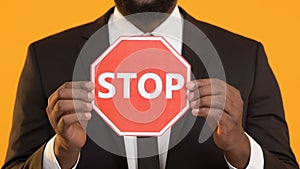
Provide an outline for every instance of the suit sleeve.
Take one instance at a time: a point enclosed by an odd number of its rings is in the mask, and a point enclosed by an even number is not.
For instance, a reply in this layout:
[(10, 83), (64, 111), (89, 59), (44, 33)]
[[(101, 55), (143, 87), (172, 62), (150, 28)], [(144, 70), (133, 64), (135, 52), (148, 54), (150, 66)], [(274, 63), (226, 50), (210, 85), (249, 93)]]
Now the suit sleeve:
[(290, 146), (289, 135), (287, 124), (285, 118), (282, 100), (281, 97), (280, 90), (274, 75), (269, 65), (263, 46), (259, 42), (257, 49), (255, 78), (251, 94), (249, 100), (249, 104), (247, 112), (247, 118), (245, 127), (245, 131), (255, 140), (259, 143), (263, 150), (264, 158), (264, 168), (269, 169), (294, 169), (299, 168), (294, 155), (292, 151)]
[(47, 100), (44, 93), (41, 80), (40, 71), (37, 63), (37, 59), (35, 55), (34, 45), (30, 45), (25, 63), (20, 79), (18, 87), (16, 99), (13, 116), (13, 122), (10, 136), (9, 145), (5, 162), (3, 169), (7, 169), (11, 168), (16, 169), (24, 168), (29, 169), (33, 168), (38, 169), (42, 167), (43, 149), (44, 151), (45, 143), (52, 137), (51, 130), (51, 126), (48, 120), (46, 112)]

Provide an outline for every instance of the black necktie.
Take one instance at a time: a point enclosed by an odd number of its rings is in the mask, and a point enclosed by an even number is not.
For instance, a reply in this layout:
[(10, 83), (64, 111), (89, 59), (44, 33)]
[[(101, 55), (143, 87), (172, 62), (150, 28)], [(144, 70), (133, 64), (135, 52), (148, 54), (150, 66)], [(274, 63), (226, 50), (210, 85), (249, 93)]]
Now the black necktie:
[(137, 140), (138, 161), (138, 169), (160, 169), (159, 158), (158, 152), (158, 148), (157, 137), (138, 137)]

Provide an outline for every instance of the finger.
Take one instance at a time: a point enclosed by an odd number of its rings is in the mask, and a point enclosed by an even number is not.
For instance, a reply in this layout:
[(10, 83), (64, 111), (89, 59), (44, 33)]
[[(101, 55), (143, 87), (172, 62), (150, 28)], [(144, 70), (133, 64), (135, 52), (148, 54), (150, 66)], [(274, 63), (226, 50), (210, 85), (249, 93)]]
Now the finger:
[(59, 100), (55, 105), (53, 111), (54, 114), (53, 115), (54, 121), (58, 122), (61, 117), (66, 114), (73, 114), (77, 112), (91, 112), (92, 110), (92, 105), (93, 104), (89, 103), (79, 100)]
[(88, 102), (89, 102), (93, 101), (94, 97), (93, 93), (91, 92), (89, 92), (83, 89), (74, 89), (66, 88), (62, 88), (57, 91), (57, 100), (69, 100), (67, 99), (76, 100), (82, 100)]
[(224, 86), (224, 88), (227, 84), (223, 81), (219, 79), (213, 78), (210, 78), (206, 79), (200, 79), (189, 82), (186, 84), (186, 88), (189, 90), (194, 90), (201, 87), (205, 86), (209, 86), (209, 85), (213, 86), (217, 85), (215, 86)]
[(186, 88), (189, 90), (194, 90), (200, 87), (212, 85), (216, 85), (220, 83), (222, 83), (222, 81), (218, 79), (200, 79), (196, 80), (189, 82), (186, 84)]
[(205, 86), (198, 88), (198, 90), (191, 91), (188, 95), (188, 97), (187, 97), (189, 101), (193, 101), (198, 99), (202, 97), (214, 95), (224, 95), (225, 97), (226, 92), (226, 88), (225, 88), (221, 86), (216, 86), (216, 85), (214, 86), (209, 85)]
[(241, 116), (241, 112), (243, 111), (243, 102), (241, 99), (233, 98), (227, 95), (228, 96), (221, 95), (218, 95), (214, 96), (207, 96), (191, 102), (190, 104), (191, 108), (196, 109), (208, 107), (206, 108), (212, 108), (219, 109), (223, 111), (230, 116), (234, 118), (237, 118)]
[(196, 100), (200, 98), (200, 95), (199, 90), (195, 90), (190, 92), (189, 92), (187, 96), (187, 98), (190, 102)]
[(196, 89), (200, 87), (211, 85), (211, 83), (212, 79), (199, 79), (197, 80), (191, 81), (186, 84), (186, 88), (191, 91)]
[(72, 125), (78, 122), (83, 121), (87, 121), (91, 119), (91, 113), (80, 113), (76, 114), (68, 114), (61, 117), (58, 123), (58, 127), (61, 129), (66, 129), (70, 127)]
[(194, 108), (205, 108), (203, 107), (211, 108), (215, 108), (223, 110), (225, 110), (226, 104), (226, 96), (222, 95), (216, 95), (214, 96), (209, 96), (201, 97), (200, 99), (192, 101), (190, 104), (191, 107)]
[(68, 88), (79, 89), (83, 89), (88, 91), (92, 91), (94, 88), (94, 84), (92, 82), (88, 81), (80, 81), (78, 82), (67, 82), (62, 85), (63, 88)]
[(80, 123), (82, 127), (82, 128), (86, 130), (87, 129), (88, 121), (92, 118), (88, 116), (92, 116), (93, 115), (89, 112), (84, 112), (82, 113), (77, 113), (78, 118)]
[[(48, 99), (48, 107), (51, 109), (53, 109), (54, 106), (59, 99), (62, 94), (64, 93), (65, 95), (69, 94), (64, 91), (67, 89), (80, 89), (85, 90), (90, 93), (94, 88), (94, 84), (91, 82), (67, 82), (60, 86), (53, 94), (52, 93)], [(69, 96), (64, 96), (70, 98), (71, 96), (67, 95)], [(88, 97), (90, 97), (89, 95)]]

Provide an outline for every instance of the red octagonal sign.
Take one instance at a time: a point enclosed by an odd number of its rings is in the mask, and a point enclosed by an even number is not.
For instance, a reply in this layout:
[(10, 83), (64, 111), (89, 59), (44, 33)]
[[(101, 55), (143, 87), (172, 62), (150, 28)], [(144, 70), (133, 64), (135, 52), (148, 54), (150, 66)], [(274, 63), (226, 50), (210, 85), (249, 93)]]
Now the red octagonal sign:
[(189, 106), (186, 97), (187, 91), (185, 87), (186, 82), (190, 81), (191, 74), (190, 65), (163, 37), (157, 37), (153, 36), (149, 37), (121, 37), (115, 42), (91, 64), (91, 79), (95, 84), (93, 108), (118, 135), (125, 136), (157, 136), (161, 135), (169, 128), (175, 124), (177, 120), (185, 114)]

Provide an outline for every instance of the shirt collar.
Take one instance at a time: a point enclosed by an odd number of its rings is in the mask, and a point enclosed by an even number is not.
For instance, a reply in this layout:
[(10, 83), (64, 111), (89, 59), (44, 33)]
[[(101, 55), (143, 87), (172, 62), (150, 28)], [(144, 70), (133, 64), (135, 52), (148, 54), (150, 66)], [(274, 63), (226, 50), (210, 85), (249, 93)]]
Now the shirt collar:
[[(156, 28), (155, 27), (154, 31), (150, 33), (155, 36), (162, 36), (181, 54), (182, 46), (183, 22), (183, 19), (180, 13), (178, 6), (176, 6), (168, 18), (161, 24)], [(112, 44), (118, 37), (123, 36), (133, 36), (142, 35), (145, 33), (144, 32), (137, 28), (137, 27), (127, 20), (125, 18), (119, 11), (115, 6), (115, 8), (114, 12), (111, 16), (108, 23), (110, 44)]]

